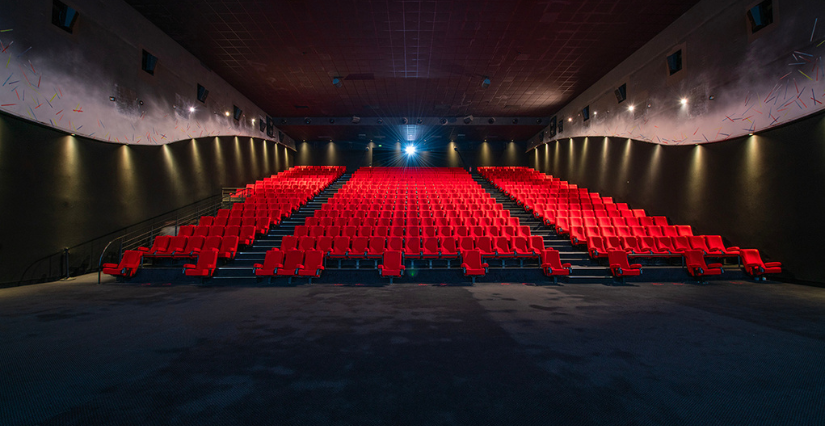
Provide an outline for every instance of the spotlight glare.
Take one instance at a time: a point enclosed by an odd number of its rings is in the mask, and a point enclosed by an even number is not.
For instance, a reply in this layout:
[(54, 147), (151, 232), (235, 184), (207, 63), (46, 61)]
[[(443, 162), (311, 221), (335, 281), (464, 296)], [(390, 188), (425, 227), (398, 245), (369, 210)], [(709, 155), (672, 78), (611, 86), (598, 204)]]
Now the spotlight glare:
[(631, 105), (628, 107), (628, 111), (633, 112), (635, 108), (633, 107), (635, 106)]
[(225, 112), (225, 116), (229, 117), (230, 115), (230, 113), (231, 112), (227, 111)]
[(195, 108), (194, 107), (190, 107), (189, 110), (190, 114), (192, 112), (195, 112)]
[(413, 145), (408, 145), (405, 149), (406, 154), (412, 156), (410, 155), (414, 155), (416, 152), (416, 147)]
[(688, 103), (688, 99), (686, 98), (681, 98), (680, 102), (682, 105), (686, 105)]

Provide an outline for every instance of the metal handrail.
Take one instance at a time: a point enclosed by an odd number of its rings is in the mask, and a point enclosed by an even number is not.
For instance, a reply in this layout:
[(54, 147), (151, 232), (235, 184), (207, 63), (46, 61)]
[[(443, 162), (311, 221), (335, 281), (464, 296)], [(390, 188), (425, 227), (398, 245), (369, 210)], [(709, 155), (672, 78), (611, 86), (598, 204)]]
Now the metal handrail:
[[(242, 201), (244, 197), (235, 196), (240, 190), (242, 195), (244, 188), (223, 188), (221, 194), (216, 194), (134, 224), (130, 225), (38, 259), (28, 265), (21, 275), (19, 280), (0, 284), (0, 286), (19, 285), (30, 283), (43, 282), (85, 274), (96, 270), (100, 272), (103, 261), (113, 243), (120, 239), (118, 260), (124, 249), (131, 249), (147, 242), (163, 228), (174, 225), (176, 234), (179, 226), (195, 223), (201, 215), (215, 214), (218, 208), (229, 207), (234, 202)], [(80, 256), (74, 258), (82, 261), (72, 269), (69, 253), (85, 253)], [(38, 277), (27, 278), (30, 271), (39, 269), (46, 269), (46, 273)], [(99, 252), (95, 249), (101, 247), (106, 240), (104, 248)], [(97, 264), (93, 261), (95, 257), (99, 258)], [(52, 266), (55, 262), (58, 266), (57, 270)]]

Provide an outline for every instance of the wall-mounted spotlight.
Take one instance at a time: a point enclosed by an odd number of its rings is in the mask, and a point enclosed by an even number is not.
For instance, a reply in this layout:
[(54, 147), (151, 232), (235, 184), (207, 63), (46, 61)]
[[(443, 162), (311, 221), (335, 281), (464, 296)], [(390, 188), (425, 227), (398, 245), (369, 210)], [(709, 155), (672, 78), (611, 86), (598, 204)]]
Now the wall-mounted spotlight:
[(227, 111), (225, 112), (225, 116), (229, 117), (230, 115), (230, 113), (231, 112)]
[(195, 112), (195, 107), (190, 107), (189, 110), (190, 114), (191, 113)]
[(401, 123), (404, 124), (408, 124), (409, 122), (408, 118), (407, 117), (403, 117), (401, 120)]
[(472, 115), (467, 115), (469, 116), (464, 117), (463, 121), (465, 124), (469, 124), (473, 122), (474, 118)]
[(111, 97), (110, 95), (109, 100), (113, 102), (116, 101), (116, 97), (112, 96)]
[(409, 145), (405, 147), (405, 153), (410, 156), (414, 155), (416, 152), (416, 147), (413, 145)]
[(536, 124), (541, 124), (543, 121), (544, 120), (540, 118), (536, 120)]
[(567, 121), (570, 122), (572, 122), (573, 121), (572, 117), (568, 117)]
[(491, 83), (491, 81), (489, 77), (484, 76), (483, 80), (481, 84), (481, 87), (485, 89), (489, 87)]
[(383, 119), (379, 118), (377, 120), (377, 124), (383, 124)]
[(334, 124), (335, 123), (335, 119), (333, 118), (331, 118), (328, 120), (330, 124)]
[(681, 105), (687, 105), (688, 101), (688, 99), (686, 98), (681, 98), (680, 101)]
[(493, 124), (497, 121), (496, 120), (494, 117), (490, 117), (488, 120), (488, 124)]
[(308, 125), (309, 124), (311, 124), (311, 119), (307, 117), (307, 118), (304, 119), (304, 123)]
[(628, 111), (631, 112), (633, 112), (635, 108), (633, 105), (629, 105), (628, 107)]
[(449, 122), (448, 121), (446, 118), (442, 118), (438, 121), (440, 121), (440, 124), (445, 125)]
[(519, 119), (518, 118), (514, 118), (512, 121), (512, 124), (517, 124), (519, 123)]
[(421, 124), (423, 123), (423, 120), (419, 118), (420, 119), (417, 119), (416, 123), (420, 125)]
[(353, 116), (351, 120), (352, 124), (359, 124), (361, 120), (361, 118), (356, 116)]
[(342, 81), (341, 77), (333, 77), (332, 84), (337, 88), (339, 88), (343, 86), (343, 79)]

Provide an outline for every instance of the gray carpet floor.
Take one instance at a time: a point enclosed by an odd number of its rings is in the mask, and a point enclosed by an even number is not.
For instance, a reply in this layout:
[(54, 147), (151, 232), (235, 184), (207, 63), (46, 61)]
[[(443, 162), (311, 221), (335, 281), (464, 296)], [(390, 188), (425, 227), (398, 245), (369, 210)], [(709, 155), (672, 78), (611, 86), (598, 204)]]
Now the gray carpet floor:
[(593, 284), (542, 286), (497, 283), (456, 286), (402, 284), (373, 287), (318, 284), (289, 287), (201, 287), (105, 283), (97, 286), (95, 275), (68, 281), (0, 290), (0, 425), (487, 425), (824, 425), (825, 417), (825, 289), (788, 284), (730, 281), (701, 285), (686, 283), (647, 283), (615, 287)]

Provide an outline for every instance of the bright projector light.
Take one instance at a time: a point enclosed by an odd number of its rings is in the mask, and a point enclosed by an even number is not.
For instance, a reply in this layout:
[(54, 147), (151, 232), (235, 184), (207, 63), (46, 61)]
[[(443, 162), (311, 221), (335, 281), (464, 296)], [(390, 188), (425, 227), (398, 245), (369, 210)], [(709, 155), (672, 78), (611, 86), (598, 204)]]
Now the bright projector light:
[(416, 153), (416, 149), (415, 146), (411, 145), (408, 145), (405, 149), (406, 154), (409, 155), (413, 155)]

